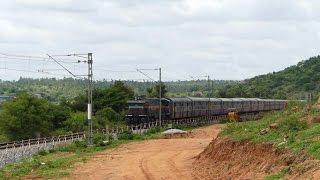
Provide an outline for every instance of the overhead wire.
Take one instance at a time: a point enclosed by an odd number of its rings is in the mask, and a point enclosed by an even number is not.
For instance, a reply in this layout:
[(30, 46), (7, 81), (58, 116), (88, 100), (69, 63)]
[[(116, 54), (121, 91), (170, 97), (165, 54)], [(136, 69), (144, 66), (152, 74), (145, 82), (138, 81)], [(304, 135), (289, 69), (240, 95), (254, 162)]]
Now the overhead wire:
[[(34, 56), (18, 55), (13, 55), (4, 53), (0, 53), (0, 55), (3, 55), (1, 56), (0, 57), (0, 58), (5, 59), (19, 60), (30, 61), (37, 61), (42, 62), (46, 61), (49, 62), (53, 62), (49, 59), (51, 58), (46, 57)], [(74, 59), (60, 59), (59, 62), (64, 63), (79, 63), (80, 60)]]
[[(85, 57), (81, 56), (86, 54), (79, 54), (57, 55), (53, 55), (46, 57), (39, 56), (21, 55), (5, 53), (0, 52), (0, 61), (4, 60), (5, 64), (5, 68), (0, 68), (1, 69), (13, 70), (17, 71), (35, 73), (49, 74), (54, 75), (65, 76), (67, 75), (63, 74), (52, 73), (48, 71), (58, 71), (67, 70), (67, 72), (71, 75), (76, 78), (79, 78), (79, 76), (82, 76), (81, 79), (86, 75), (77, 75), (64, 66), (62, 63), (71, 64), (73, 64), (73, 68), (70, 68), (74, 70), (76, 69), (76, 65), (80, 63), (85, 61), (81, 60), (77, 60), (76, 58), (78, 57), (83, 58)], [(36, 71), (26, 70), (21, 69), (9, 68), (7, 67), (7, 63), (14, 63), (6, 60), (28, 61), (28, 69), (31, 69), (31, 66), (34, 66), (34, 64), (29, 63), (33, 61), (36, 62), (43, 62), (42, 67), (41, 69), (37, 69)], [(141, 71), (137, 70), (122, 70), (106, 69), (102, 67), (104, 66), (99, 66), (94, 70), (102, 72), (121, 73), (135, 73), (139, 72), (153, 82), (158, 82), (155, 80), (145, 73)], [(55, 63), (62, 67), (64, 69), (57, 69), (51, 68), (53, 69), (47, 68), (46, 70), (47, 63)], [(75, 59), (61, 59), (62, 58), (57, 59), (53, 58), (53, 56), (58, 57), (69, 57), (74, 55)], [(146, 80), (144, 79), (131, 79), (132, 80)]]
[[(65, 66), (61, 64), (74, 64), (74, 67), (81, 62), (83, 62), (82, 60), (72, 59), (66, 59), (60, 60), (62, 59), (57, 60), (49, 56), (47, 57), (36, 56), (22, 55), (17, 55), (5, 53), (0, 53), (0, 61), (4, 62), (4, 66), (0, 67), (0, 69), (5, 70), (21, 72), (30, 73), (34, 73), (46, 75), (61, 76), (66, 77), (70, 75), (66, 74), (61, 74), (49, 72), (50, 71), (57, 71), (64, 70)], [(7, 63), (14, 63), (14, 61), (9, 60), (27, 61), (27, 71), (26, 69), (10, 68), (7, 66)], [(47, 63), (52, 63), (59, 64), (64, 69), (49, 69), (51, 68), (45, 69), (46, 66), (47, 68)], [(67, 72), (72, 75), (75, 79), (84, 79), (83, 75), (77, 75), (73, 73), (70, 71)], [(41, 68), (34, 70), (30, 70), (32, 65), (32, 67), (37, 66), (35, 67), (39, 66)], [(31, 61), (34, 62), (42, 62), (44, 63), (37, 64), (31, 63)]]
[(96, 71), (100, 71), (111, 72), (116, 72), (123, 73), (121, 72), (126, 73), (137, 73), (137, 71), (131, 70), (113, 70), (107, 69), (95, 68)]
[(21, 72), (34, 73), (46, 74), (47, 76), (48, 74), (51, 75), (66, 76), (68, 75), (65, 74), (60, 74), (47, 72), (39, 71), (26, 70), (13, 68), (9, 68), (5, 67), (5, 68), (0, 67), (0, 69), (4, 70), (8, 70)]

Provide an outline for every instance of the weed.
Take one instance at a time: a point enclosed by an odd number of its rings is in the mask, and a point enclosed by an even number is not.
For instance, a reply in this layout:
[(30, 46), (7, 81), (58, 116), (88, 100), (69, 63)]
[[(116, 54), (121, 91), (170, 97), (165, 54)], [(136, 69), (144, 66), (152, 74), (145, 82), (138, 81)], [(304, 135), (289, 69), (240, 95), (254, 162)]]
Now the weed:
[[(242, 141), (250, 141), (262, 143), (264, 142), (273, 143), (278, 147), (289, 148), (296, 153), (306, 152), (310, 155), (320, 160), (320, 124), (314, 124), (308, 126), (306, 120), (308, 116), (318, 114), (320, 111), (313, 109), (306, 113), (306, 108), (303, 107), (303, 105), (296, 103), (291, 103), (285, 110), (276, 112), (271, 112), (266, 114), (261, 120), (255, 121), (251, 121), (239, 123), (228, 123), (226, 127), (223, 130), (221, 134), (235, 140)], [(278, 127), (274, 129), (270, 129), (270, 131), (264, 135), (260, 134), (261, 130), (270, 127), (268, 126), (273, 123), (277, 123)], [(292, 108), (298, 109), (297, 111), (293, 111)]]
[(123, 132), (118, 135), (118, 139), (121, 140), (133, 140), (134, 138), (134, 134), (130, 131), (125, 131)]
[(269, 176), (266, 177), (265, 180), (276, 180), (283, 179), (288, 172), (289, 170), (289, 168), (285, 168), (283, 169), (279, 172), (273, 175)]

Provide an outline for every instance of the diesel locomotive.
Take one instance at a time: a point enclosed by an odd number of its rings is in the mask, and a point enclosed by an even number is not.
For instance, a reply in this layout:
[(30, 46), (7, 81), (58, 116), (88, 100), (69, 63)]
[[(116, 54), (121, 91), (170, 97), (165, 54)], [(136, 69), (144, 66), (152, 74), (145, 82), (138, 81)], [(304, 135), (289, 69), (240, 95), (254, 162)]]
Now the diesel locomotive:
[[(161, 119), (165, 121), (166, 120), (172, 120), (189, 118), (206, 117), (222, 115), (227, 115), (231, 110), (236, 110), (239, 114), (260, 112), (265, 111), (280, 110), (285, 108), (287, 104), (286, 100), (267, 99), (253, 98), (207, 98), (189, 97), (184, 98), (162, 98), (161, 103)], [(159, 118), (159, 108), (160, 102), (158, 98), (149, 98), (142, 100), (128, 101), (128, 112), (126, 116), (126, 122), (129, 124), (136, 124), (145, 123), (158, 120)]]

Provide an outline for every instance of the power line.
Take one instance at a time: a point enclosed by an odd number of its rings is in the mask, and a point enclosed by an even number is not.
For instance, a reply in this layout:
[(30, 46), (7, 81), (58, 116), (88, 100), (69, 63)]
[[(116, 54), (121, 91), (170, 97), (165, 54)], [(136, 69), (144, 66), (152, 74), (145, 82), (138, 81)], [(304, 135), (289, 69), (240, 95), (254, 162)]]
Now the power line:
[(39, 69), (42, 71), (64, 71), (64, 69)]
[(127, 73), (137, 73), (137, 71), (129, 70), (111, 70), (107, 69), (95, 68), (95, 70), (108, 72), (112, 72)]
[[(0, 53), (0, 55), (3, 55), (1, 56), (0, 57), (0, 58), (5, 59), (18, 60), (27, 61), (31, 61), (48, 62), (53, 62), (49, 60), (51, 59), (47, 57), (33, 56), (16, 55), (11, 55), (3, 53)], [(79, 60), (73, 59), (60, 59), (59, 62), (64, 63), (79, 63)]]
[(64, 77), (68, 75), (65, 74), (61, 74), (46, 72), (38, 70), (38, 71), (25, 70), (21, 69), (9, 68), (1, 68), (0, 66), (0, 69), (5, 70), (7, 70), (21, 72), (33, 73), (42, 74), (51, 75), (64, 76)]

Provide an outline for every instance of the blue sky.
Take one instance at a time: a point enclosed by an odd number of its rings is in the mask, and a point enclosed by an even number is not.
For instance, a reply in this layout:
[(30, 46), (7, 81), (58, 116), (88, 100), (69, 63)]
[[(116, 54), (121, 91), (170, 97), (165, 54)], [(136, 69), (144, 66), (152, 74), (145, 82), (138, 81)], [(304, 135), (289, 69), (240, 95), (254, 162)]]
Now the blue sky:
[[(230, 79), (239, 80), (270, 72), (277, 71), (300, 61), (319, 54), (320, 26), (320, 2), (315, 0), (214, 0), (89, 0), (1, 0), (0, 5), (0, 53), (12, 55), (21, 55), (38, 56), (46, 58), (46, 54), (54, 55), (59, 54), (82, 53), (92, 52), (94, 56), (94, 68), (95, 79), (140, 79), (145, 78), (134, 70), (138, 68), (148, 68), (163, 67), (163, 80), (186, 80), (193, 76), (209, 75), (215, 79)], [(16, 56), (0, 55), (0, 78), (12, 80), (21, 77), (69, 77), (57, 64), (49, 61), (34, 61), (34, 58), (11, 58)], [(86, 64), (68, 63), (64, 65), (76, 74), (86, 74)], [(75, 59), (68, 57), (55, 57), (60, 60), (75, 62)], [(157, 78), (157, 73), (149, 71), (150, 77)]]

